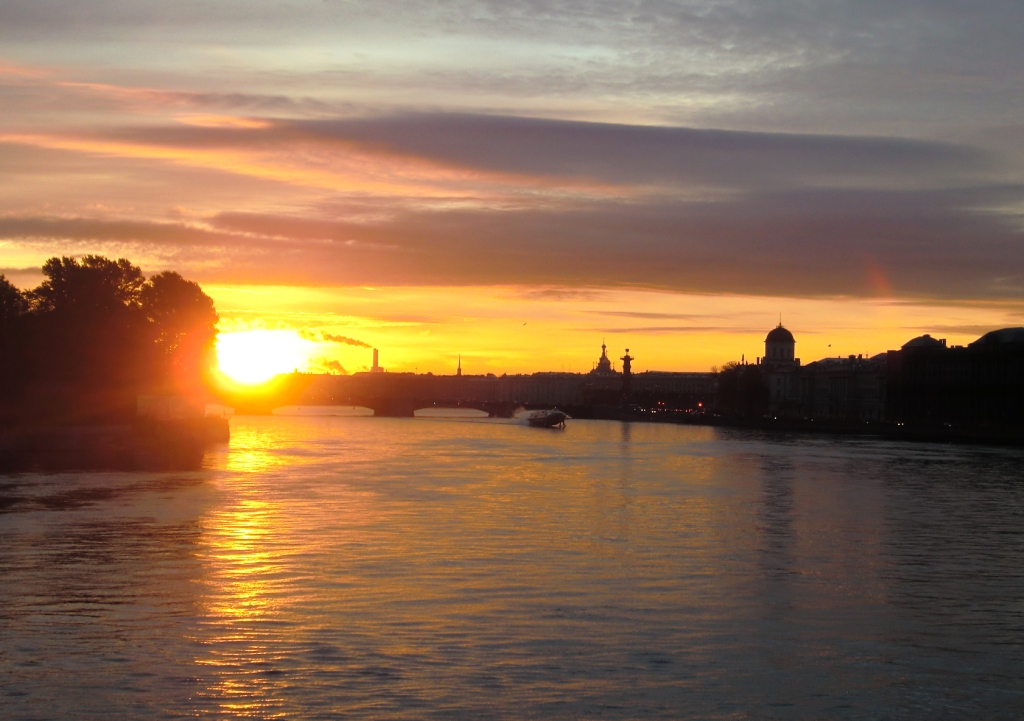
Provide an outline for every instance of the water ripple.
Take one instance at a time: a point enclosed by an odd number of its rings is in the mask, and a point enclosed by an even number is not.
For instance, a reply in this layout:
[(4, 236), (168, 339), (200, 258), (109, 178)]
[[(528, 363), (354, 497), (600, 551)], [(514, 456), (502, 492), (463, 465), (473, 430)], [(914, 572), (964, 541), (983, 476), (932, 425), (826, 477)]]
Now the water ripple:
[(234, 418), (231, 446), (212, 452), (200, 473), (19, 475), (0, 479), (0, 711), (3, 718), (709, 718), (1016, 718), (1024, 702), (1024, 455), (1017, 451), (898, 444), (862, 439), (823, 439), (672, 426), (577, 421), (559, 434), (498, 422), (342, 418)]

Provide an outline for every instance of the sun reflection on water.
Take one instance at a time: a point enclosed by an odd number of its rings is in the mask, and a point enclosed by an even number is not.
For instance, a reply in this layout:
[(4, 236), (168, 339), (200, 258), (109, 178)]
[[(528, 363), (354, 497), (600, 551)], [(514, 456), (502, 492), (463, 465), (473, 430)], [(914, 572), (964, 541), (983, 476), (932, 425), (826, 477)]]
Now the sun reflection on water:
[[(327, 544), (338, 549), (371, 541), (374, 534), (366, 530), (383, 522), (375, 491), (351, 487), (335, 469), (324, 480), (330, 490), (329, 501), (307, 487), (295, 489), (296, 471), (307, 466), (312, 474), (322, 473), (323, 458), (307, 450), (321, 441), (306, 428), (302, 438), (293, 437), (277, 418), (254, 418), (233, 425), (230, 445), (210, 461), (224, 502), (203, 518), (199, 557), (203, 567), (202, 632), (193, 639), (201, 644), (194, 661), (203, 671), (196, 715), (212, 712), (239, 718), (274, 718), (286, 716), (289, 681), (297, 671), (298, 658), (318, 641), (309, 637), (310, 609), (332, 608), (344, 595), (326, 592), (316, 570), (297, 571), (310, 558), (325, 553)], [(365, 449), (348, 448), (346, 453), (332, 453), (329, 458), (353, 471), (368, 460)], [(332, 576), (339, 587), (357, 582), (350, 568), (332, 568)], [(336, 444), (341, 433), (328, 425), (323, 428), (326, 439)], [(327, 559), (345, 556), (341, 550), (327, 554)]]
[[(288, 593), (281, 587), (282, 567), (274, 536), (279, 522), (279, 509), (277, 504), (253, 497), (254, 489), (243, 487), (243, 495), (233, 506), (211, 513), (204, 524), (200, 554), (206, 572), (205, 617), (204, 654), (195, 659), (197, 666), (207, 671), (206, 690), (200, 695), (216, 701), (222, 712), (237, 717), (275, 718), (285, 715), (274, 711), (281, 707), (280, 683), (262, 670), (273, 667), (276, 657), (267, 630), (279, 616)], [(241, 454), (247, 461), (239, 464), (248, 471), (254, 467), (251, 454)]]
[(264, 472), (287, 461), (282, 455), (274, 453), (275, 439), (270, 435), (260, 432), (258, 428), (250, 427), (233, 427), (231, 441), (230, 450), (226, 457), (226, 470), (232, 472), (251, 473)]

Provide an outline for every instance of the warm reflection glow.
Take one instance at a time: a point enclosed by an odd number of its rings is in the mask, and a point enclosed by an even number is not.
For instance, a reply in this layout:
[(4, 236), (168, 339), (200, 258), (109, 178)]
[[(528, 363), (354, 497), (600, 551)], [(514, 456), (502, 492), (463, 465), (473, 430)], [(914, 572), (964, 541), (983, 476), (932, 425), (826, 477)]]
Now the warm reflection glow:
[(231, 448), (224, 462), (224, 466), (228, 471), (246, 473), (263, 472), (282, 464), (284, 460), (279, 454), (275, 454), (271, 439), (264, 434), (253, 428), (240, 427), (232, 428), (231, 439)]
[[(307, 426), (288, 423), (283, 427), (278, 419), (248, 419), (234, 425), (229, 447), (212, 465), (220, 474), (215, 483), (221, 503), (203, 516), (196, 556), (203, 566), (202, 631), (194, 637), (201, 642), (200, 651), (192, 657), (203, 685), (196, 695), (196, 717), (209, 717), (211, 708), (228, 718), (292, 718), (295, 713), (288, 713), (289, 694), (296, 678), (287, 647), (308, 649), (310, 642), (293, 624), (297, 617), (314, 624), (321, 609), (327, 610), (331, 618), (341, 618), (345, 596), (330, 592), (322, 596), (320, 571), (295, 573), (294, 559), (311, 558), (326, 550), (328, 559), (346, 558), (345, 548), (369, 538), (366, 527), (379, 527), (384, 521), (374, 493), (353, 489), (344, 484), (327, 483), (331, 503), (325, 507), (318, 496), (296, 497), (288, 486), (298, 470), (308, 464), (314, 474), (322, 460), (316, 455), (290, 453), (295, 444), (317, 443)], [(363, 462), (380, 452), (376, 443), (374, 448), (329, 454), (332, 461)], [(333, 576), (346, 584), (355, 578), (346, 570)], [(326, 426), (320, 430), (333, 440), (336, 430)], [(329, 661), (320, 661), (319, 671), (332, 671)], [(324, 546), (326, 530), (328, 534), (330, 550)]]
[(252, 330), (220, 334), (217, 343), (218, 364), (221, 372), (237, 383), (252, 385), (265, 382), (277, 375), (297, 370), (304, 370), (308, 362), (310, 346), (314, 345), (293, 331), (281, 330)]
[(252, 620), (269, 610), (271, 601), (268, 597), (264, 576), (275, 571), (274, 555), (266, 550), (274, 508), (268, 503), (252, 499), (244, 499), (236, 508), (219, 516), (215, 544), (210, 551), (210, 562), (222, 571), (221, 586), (222, 595), (211, 606), (211, 611), (219, 617), (229, 616), (244, 620)]
[(200, 694), (216, 700), (222, 711), (234, 716), (271, 718), (266, 711), (280, 704), (280, 690), (273, 681), (251, 673), (238, 676), (231, 673), (234, 669), (259, 667), (274, 661), (258, 631), (260, 624), (277, 613), (280, 596), (273, 581), (280, 572), (277, 553), (273, 551), (273, 528), (277, 524), (275, 504), (244, 496), (233, 507), (213, 513), (208, 519), (204, 535), (205, 545), (201, 555), (207, 568), (210, 594), (206, 611), (212, 628), (217, 628), (225, 645), (207, 657), (194, 659), (197, 665), (208, 668), (211, 676), (209, 688)]

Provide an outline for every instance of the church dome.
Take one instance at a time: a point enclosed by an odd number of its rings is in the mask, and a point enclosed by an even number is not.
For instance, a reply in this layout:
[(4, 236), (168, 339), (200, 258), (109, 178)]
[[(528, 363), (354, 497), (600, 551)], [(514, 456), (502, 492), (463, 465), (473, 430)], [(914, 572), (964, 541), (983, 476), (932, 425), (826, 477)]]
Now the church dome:
[(973, 346), (987, 346), (1009, 344), (1024, 344), (1024, 327), (1015, 327), (996, 330), (987, 333), (969, 345)]
[(791, 332), (780, 324), (780, 325), (770, 331), (765, 339), (765, 343), (795, 343), (795, 339)]
[(934, 338), (929, 334), (925, 334), (909, 341), (902, 346), (903, 349), (914, 348), (942, 348), (946, 346), (944, 342)]

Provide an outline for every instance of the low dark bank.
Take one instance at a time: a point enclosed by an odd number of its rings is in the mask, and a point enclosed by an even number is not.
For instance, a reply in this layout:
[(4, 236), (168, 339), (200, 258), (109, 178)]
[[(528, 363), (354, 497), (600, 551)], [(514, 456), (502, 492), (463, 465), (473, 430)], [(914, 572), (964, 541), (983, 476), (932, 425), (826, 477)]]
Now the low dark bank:
[(201, 418), (161, 421), (141, 418), (124, 425), (66, 426), (43, 426), (5, 429), (0, 435), (0, 473), (43, 471), (113, 470), (122, 471), (155, 470), (195, 470), (200, 468), (204, 453), (211, 445), (228, 440), (229, 430), (227, 418)]
[(916, 425), (886, 422), (820, 421), (807, 419), (730, 417), (712, 414), (674, 413), (652, 413), (642, 410), (626, 408), (592, 408), (578, 407), (567, 409), (572, 417), (637, 422), (670, 423), (787, 433), (827, 435), (867, 436), (897, 441), (1024, 447), (1024, 427), (1017, 426), (995, 427), (970, 427), (950, 425)]
[[(754, 418), (722, 415), (710, 412), (702, 413), (683, 411), (654, 411), (634, 406), (605, 406), (563, 405), (558, 407), (574, 419), (607, 420), (647, 423), (666, 423), (801, 434), (863, 436), (899, 441), (1024, 447), (1024, 427), (1013, 425), (1002, 427), (910, 424), (879, 421), (871, 422), (777, 418)], [(528, 410), (552, 408), (544, 404), (525, 404)]]

